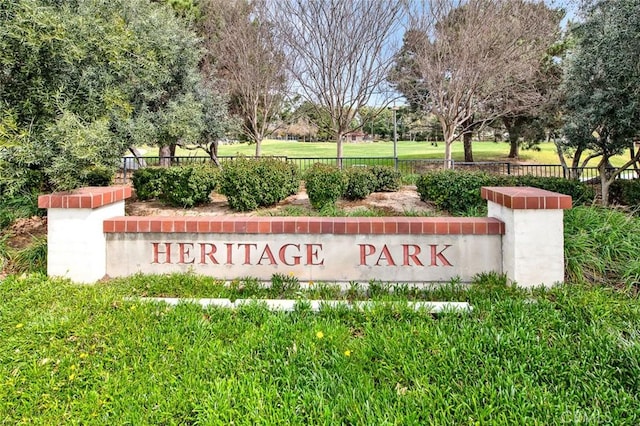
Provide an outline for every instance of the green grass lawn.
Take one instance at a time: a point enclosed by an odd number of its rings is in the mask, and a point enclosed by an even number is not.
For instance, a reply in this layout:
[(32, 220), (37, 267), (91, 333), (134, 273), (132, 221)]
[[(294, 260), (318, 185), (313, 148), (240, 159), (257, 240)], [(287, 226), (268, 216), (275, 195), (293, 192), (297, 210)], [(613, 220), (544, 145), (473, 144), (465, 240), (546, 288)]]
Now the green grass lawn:
[[(0, 283), (0, 424), (396, 424), (639, 424), (640, 412), (637, 397), (640, 392), (640, 342), (640, 306), (636, 300), (602, 287), (564, 286), (531, 294), (507, 286), (495, 275), (482, 276), (467, 290), (453, 284), (437, 292), (434, 298), (469, 301), (473, 307), (471, 314), (447, 313), (439, 315), (384, 305), (368, 310), (327, 309), (315, 314), (302, 307), (291, 313), (272, 313), (259, 303), (236, 310), (204, 309), (187, 303), (173, 308), (162, 304), (127, 301), (124, 297), (139, 294), (217, 295), (216, 284), (212, 279), (186, 275), (163, 277), (140, 277), (81, 287), (35, 274), (23, 277), (11, 276)], [(408, 294), (401, 292), (378, 299), (406, 300)]]
[[(292, 157), (335, 157), (336, 153), (335, 143), (329, 142), (308, 142), (265, 140), (263, 144), (263, 155), (280, 155)], [(429, 142), (398, 141), (398, 156), (402, 159), (444, 159), (444, 143), (440, 142), (435, 145)], [(372, 143), (344, 143), (344, 157), (393, 157), (393, 142), (374, 142)], [(475, 161), (506, 161), (510, 146), (504, 142), (474, 142), (473, 147)], [(541, 143), (536, 150), (521, 150), (519, 161), (541, 164), (559, 164), (559, 160), (553, 143)], [(255, 155), (255, 146), (243, 142), (220, 146), (219, 155), (224, 156), (247, 155)], [(456, 141), (452, 147), (454, 161), (463, 161), (464, 157), (462, 143)], [(195, 151), (178, 148), (177, 155), (191, 156), (196, 155), (206, 155), (202, 150)], [(627, 161), (628, 154), (613, 157), (612, 163), (617, 166), (621, 165)], [(157, 156), (157, 147), (143, 147), (147, 155)], [(597, 159), (590, 162), (589, 166), (597, 166)]]

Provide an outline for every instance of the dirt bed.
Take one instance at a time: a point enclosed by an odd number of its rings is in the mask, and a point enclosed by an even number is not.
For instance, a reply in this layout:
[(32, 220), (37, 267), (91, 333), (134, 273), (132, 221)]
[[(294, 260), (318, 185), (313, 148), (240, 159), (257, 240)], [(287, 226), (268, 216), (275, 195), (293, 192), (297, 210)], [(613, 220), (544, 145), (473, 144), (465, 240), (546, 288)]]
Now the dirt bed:
[[(236, 212), (229, 208), (226, 197), (213, 192), (210, 204), (189, 209), (185, 209), (167, 206), (158, 201), (141, 201), (127, 200), (126, 205), (126, 214), (130, 216), (221, 216), (225, 215), (244, 216), (254, 216), (277, 215), (279, 211), (294, 207), (311, 212), (311, 205), (303, 187), (300, 192), (287, 198), (275, 206), (250, 212)], [(403, 186), (397, 192), (374, 193), (363, 200), (357, 201), (348, 201), (340, 200), (337, 204), (338, 208), (348, 211), (367, 209), (375, 209), (391, 216), (397, 216), (409, 213), (414, 214), (427, 214), (434, 211), (432, 206), (422, 201), (414, 186)]]

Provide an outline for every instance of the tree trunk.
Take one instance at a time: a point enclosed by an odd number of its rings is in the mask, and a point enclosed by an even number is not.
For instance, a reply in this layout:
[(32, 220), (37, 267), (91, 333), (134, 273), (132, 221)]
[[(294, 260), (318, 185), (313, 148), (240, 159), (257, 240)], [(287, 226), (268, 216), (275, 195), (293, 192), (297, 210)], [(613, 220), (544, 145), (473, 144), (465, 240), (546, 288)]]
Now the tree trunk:
[(474, 162), (472, 148), (472, 132), (467, 132), (463, 134), (464, 156), (465, 162)]
[(519, 158), (519, 148), (518, 137), (512, 138), (511, 133), (509, 135), (510, 145), (510, 149), (509, 153), (508, 158), (515, 159)]
[(445, 142), (445, 149), (444, 168), (449, 169), (453, 168), (452, 157), (452, 145), (454, 141), (455, 132), (455, 128), (453, 127), (442, 125), (444, 142)]
[(218, 157), (218, 147), (219, 141), (216, 139), (209, 143), (208, 148), (208, 153), (210, 158), (214, 164), (218, 167), (220, 167), (220, 163)]
[(256, 144), (255, 155), (256, 157), (260, 157), (262, 154), (262, 148), (261, 144), (262, 142), (262, 138), (256, 138)]
[(510, 118), (504, 117), (502, 121), (509, 135), (510, 150), (509, 153), (508, 158), (516, 159), (519, 158), (519, 144), (518, 142), (520, 134), (519, 129), (519, 125), (516, 123), (517, 119)]
[(163, 145), (159, 147), (159, 165), (163, 167), (169, 167), (171, 163), (171, 147), (168, 145)]
[(342, 169), (343, 161), (342, 162), (343, 156), (343, 133), (344, 132), (340, 131), (337, 134), (336, 138), (337, 152), (337, 164), (338, 168)]
[(600, 175), (601, 187), (601, 202), (604, 207), (609, 206), (609, 189), (611, 182), (607, 173), (607, 167), (609, 163), (609, 158), (604, 154), (598, 166), (599, 171)]

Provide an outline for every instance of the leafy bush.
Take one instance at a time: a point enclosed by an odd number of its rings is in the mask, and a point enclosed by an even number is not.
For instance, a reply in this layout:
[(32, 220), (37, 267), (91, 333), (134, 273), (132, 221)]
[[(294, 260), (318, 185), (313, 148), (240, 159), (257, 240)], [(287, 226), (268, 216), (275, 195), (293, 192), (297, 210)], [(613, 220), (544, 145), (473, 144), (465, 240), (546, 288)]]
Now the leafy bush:
[(486, 210), (486, 201), (481, 199), (481, 186), (529, 186), (569, 195), (573, 198), (573, 205), (591, 204), (595, 196), (593, 188), (583, 182), (554, 177), (518, 176), (505, 176), (488, 174), (484, 172), (470, 171), (444, 170), (431, 172), (418, 178), (417, 189), (423, 201), (430, 201), (442, 210), (446, 210), (453, 215), (465, 215), (481, 213)]
[(340, 196), (343, 194), (347, 184), (347, 178), (345, 174), (340, 171), (337, 167), (319, 163), (316, 163), (306, 171), (305, 178), (306, 189), (311, 205), (317, 209), (321, 209), (326, 206), (333, 206)]
[(370, 170), (374, 177), (374, 182), (375, 186), (372, 192), (390, 192), (397, 191), (401, 185), (402, 174), (391, 167), (387, 166), (372, 166)]
[(219, 192), (227, 197), (229, 205), (235, 210), (244, 211), (253, 210), (259, 207), (272, 205), (297, 192), (300, 179), (297, 166), (274, 158), (239, 158), (224, 165), (219, 180)]
[(374, 189), (376, 185), (375, 178), (370, 169), (365, 167), (352, 167), (344, 170), (347, 182), (343, 195), (343, 197), (349, 200), (360, 200), (366, 198)]
[(416, 183), (418, 192), (422, 200), (431, 202), (440, 209), (448, 211), (451, 215), (464, 215), (470, 210), (482, 212), (485, 208), (487, 203), (481, 197), (480, 187), (485, 186), (500, 186), (509, 185), (510, 179), (501, 176), (491, 175), (484, 172), (457, 171), (451, 170), (442, 170), (428, 173), (419, 177)]
[(218, 169), (210, 165), (193, 165), (167, 168), (163, 175), (160, 199), (174, 206), (188, 208), (208, 202), (210, 194), (216, 186), (218, 173)]
[(633, 208), (640, 207), (640, 179), (630, 180), (625, 180), (619, 179), (612, 183), (609, 190), (611, 201), (620, 204), (626, 205)]
[(148, 168), (142, 168), (138, 169), (133, 173), (132, 180), (133, 186), (135, 190), (137, 198), (141, 201), (159, 198), (162, 192), (163, 176), (168, 169), (160, 167), (152, 167)]
[(96, 186), (103, 187), (110, 186), (113, 182), (115, 173), (113, 169), (102, 166), (94, 166), (87, 170), (85, 175), (82, 180), (82, 184), (88, 186)]
[(547, 190), (571, 196), (574, 206), (579, 205), (592, 204), (595, 197), (595, 190), (590, 186), (577, 180), (573, 180), (556, 177), (539, 177), (527, 175), (523, 176), (519, 176), (514, 179), (515, 186), (529, 186)]

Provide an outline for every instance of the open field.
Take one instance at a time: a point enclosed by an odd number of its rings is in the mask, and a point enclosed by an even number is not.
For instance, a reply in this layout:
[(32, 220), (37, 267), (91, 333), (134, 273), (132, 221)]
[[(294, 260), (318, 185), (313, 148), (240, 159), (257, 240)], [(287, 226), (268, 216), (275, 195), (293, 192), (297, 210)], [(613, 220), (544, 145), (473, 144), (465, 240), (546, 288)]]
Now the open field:
[[(292, 157), (335, 157), (336, 152), (335, 143), (329, 142), (306, 142), (267, 140), (263, 142), (263, 155), (280, 155)], [(400, 159), (444, 159), (444, 143), (439, 143), (398, 141), (398, 154)], [(361, 143), (344, 143), (344, 157), (393, 157), (393, 142), (363, 142)], [(507, 161), (509, 146), (506, 142), (474, 142), (473, 148), (475, 161)], [(538, 164), (559, 164), (554, 143), (544, 143), (539, 145), (539, 150), (521, 150), (519, 161)], [(256, 146), (243, 143), (220, 145), (219, 153), (221, 156), (246, 155), (254, 155)], [(459, 141), (453, 144), (453, 157), (455, 161), (463, 161), (463, 147)], [(178, 148), (177, 155), (182, 156), (207, 155), (202, 151), (192, 151)], [(628, 154), (626, 153), (613, 159), (614, 166), (618, 166), (627, 161)], [(148, 155), (157, 156), (157, 148), (151, 147), (143, 147)], [(588, 166), (597, 166), (597, 160), (592, 160)]]

